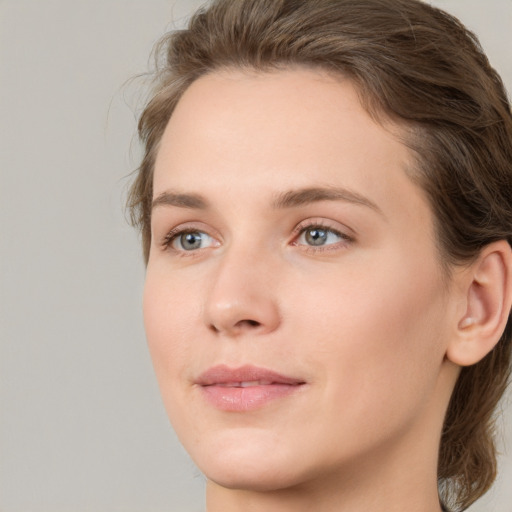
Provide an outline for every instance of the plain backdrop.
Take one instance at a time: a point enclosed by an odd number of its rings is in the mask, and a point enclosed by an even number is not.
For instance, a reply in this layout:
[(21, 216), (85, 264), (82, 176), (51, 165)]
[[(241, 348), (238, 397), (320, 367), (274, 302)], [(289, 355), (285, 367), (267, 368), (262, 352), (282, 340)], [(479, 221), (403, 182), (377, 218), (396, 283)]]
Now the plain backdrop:
[[(160, 399), (145, 344), (141, 314), (141, 295), (144, 273), (138, 238), (126, 221), (122, 206), (130, 172), (138, 166), (139, 150), (135, 136), (136, 117), (140, 106), (140, 91), (126, 80), (148, 69), (148, 58), (153, 44), (166, 30), (182, 25), (199, 0), (0, 0), (0, 321), (0, 512), (194, 512), (203, 510), (204, 479), (180, 447), (170, 427)], [(455, 14), (477, 32), (493, 63), (512, 90), (512, 0), (437, 0), (433, 2)], [(501, 448), (509, 453), (501, 458), (501, 475), (495, 487), (471, 512), (512, 512), (512, 419), (510, 402), (505, 402), (506, 432)]]

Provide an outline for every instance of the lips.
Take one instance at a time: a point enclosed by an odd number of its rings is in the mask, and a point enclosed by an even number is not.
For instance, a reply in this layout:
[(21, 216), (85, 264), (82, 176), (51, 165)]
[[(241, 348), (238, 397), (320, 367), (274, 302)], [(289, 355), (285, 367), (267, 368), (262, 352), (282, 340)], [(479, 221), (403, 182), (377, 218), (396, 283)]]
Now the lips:
[(247, 381), (237, 382), (221, 383), (217, 384), (218, 386), (225, 387), (242, 387), (242, 388), (255, 386), (262, 385), (270, 385), (274, 383), (270, 381), (263, 381), (257, 380), (255, 381)]
[(216, 408), (225, 411), (240, 412), (253, 410), (261, 408), (272, 401), (285, 398), (299, 391), (306, 382), (303, 380), (283, 375), (270, 370), (249, 365), (237, 368), (231, 368), (224, 365), (220, 365), (211, 368), (199, 376), (196, 382), (205, 400)]

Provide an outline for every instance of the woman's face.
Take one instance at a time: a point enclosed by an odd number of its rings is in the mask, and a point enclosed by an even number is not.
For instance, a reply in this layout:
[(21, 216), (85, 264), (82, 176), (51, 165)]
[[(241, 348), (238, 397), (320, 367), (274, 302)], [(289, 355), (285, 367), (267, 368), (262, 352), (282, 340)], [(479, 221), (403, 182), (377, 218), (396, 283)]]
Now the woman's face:
[(399, 464), (412, 455), (434, 457), (443, 414), (449, 395), (444, 377), (446, 345), (451, 332), (452, 301), (443, 276), (434, 239), (432, 214), (424, 195), (406, 174), (414, 165), (409, 150), (365, 112), (350, 81), (303, 69), (267, 73), (231, 72), (214, 73), (197, 80), (182, 97), (164, 133), (155, 166), (151, 248), (144, 297), (144, 314), (148, 341), (165, 406), (182, 443), (209, 479), (228, 487), (260, 489), (283, 488), (346, 472), (367, 471), (380, 456)]

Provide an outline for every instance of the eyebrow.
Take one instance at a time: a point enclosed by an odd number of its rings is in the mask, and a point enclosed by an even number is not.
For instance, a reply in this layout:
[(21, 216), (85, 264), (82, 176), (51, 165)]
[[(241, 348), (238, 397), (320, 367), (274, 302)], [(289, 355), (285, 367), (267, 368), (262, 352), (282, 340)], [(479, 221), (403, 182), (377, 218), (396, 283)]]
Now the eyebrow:
[(306, 188), (288, 191), (280, 194), (274, 199), (273, 206), (278, 209), (285, 208), (291, 208), (321, 201), (342, 201), (365, 206), (383, 215), (382, 211), (377, 204), (372, 201), (368, 198), (360, 194), (345, 188), (331, 187), (315, 187), (311, 188)]
[(152, 202), (152, 210), (159, 206), (172, 206), (191, 209), (207, 209), (208, 205), (207, 201), (201, 196), (197, 194), (180, 193), (176, 193), (169, 191), (165, 191), (157, 196)]
[[(272, 207), (276, 209), (283, 209), (292, 208), (322, 201), (342, 201), (354, 204), (365, 206), (383, 215), (382, 210), (372, 201), (368, 198), (360, 194), (345, 188), (331, 187), (310, 187), (287, 191), (279, 194), (272, 200)], [(205, 210), (209, 207), (208, 201), (202, 196), (198, 194), (166, 191), (157, 196), (152, 202), (152, 209), (161, 206), (172, 206), (181, 208)]]

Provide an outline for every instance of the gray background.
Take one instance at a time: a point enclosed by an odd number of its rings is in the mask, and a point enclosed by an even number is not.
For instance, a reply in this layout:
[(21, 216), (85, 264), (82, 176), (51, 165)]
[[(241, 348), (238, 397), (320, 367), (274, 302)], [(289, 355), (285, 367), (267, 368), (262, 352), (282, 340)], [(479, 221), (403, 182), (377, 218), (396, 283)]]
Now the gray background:
[[(128, 78), (146, 70), (152, 45), (165, 30), (180, 25), (200, 1), (170, 0), (0, 0), (0, 276), (0, 512), (118, 512), (203, 511), (203, 478), (174, 438), (161, 403), (145, 344), (141, 315), (141, 294), (144, 272), (136, 235), (125, 221), (122, 205), (130, 171), (137, 166), (139, 150), (135, 137), (135, 117), (140, 100), (138, 84), (123, 85)], [(512, 0), (438, 0), (434, 3), (456, 14), (480, 35), (484, 48), (512, 91)], [(512, 419), (510, 402), (506, 408), (508, 454), (501, 459), (502, 474), (494, 489), (472, 512), (512, 512)]]

